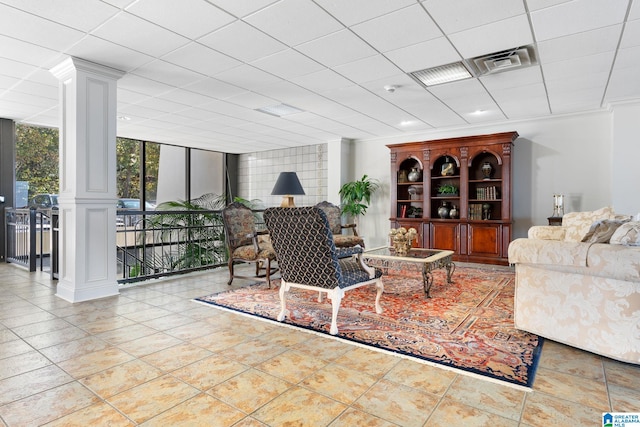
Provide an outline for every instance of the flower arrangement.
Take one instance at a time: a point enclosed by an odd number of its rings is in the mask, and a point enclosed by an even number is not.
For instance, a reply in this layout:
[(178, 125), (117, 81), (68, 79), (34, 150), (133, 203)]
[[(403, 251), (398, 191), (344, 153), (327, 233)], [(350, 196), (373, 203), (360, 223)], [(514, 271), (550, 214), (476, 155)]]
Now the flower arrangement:
[(407, 230), (405, 227), (401, 227), (397, 229), (391, 229), (389, 233), (392, 240), (396, 255), (402, 256), (406, 255), (412, 246), (412, 244), (417, 235), (416, 229), (412, 227)]

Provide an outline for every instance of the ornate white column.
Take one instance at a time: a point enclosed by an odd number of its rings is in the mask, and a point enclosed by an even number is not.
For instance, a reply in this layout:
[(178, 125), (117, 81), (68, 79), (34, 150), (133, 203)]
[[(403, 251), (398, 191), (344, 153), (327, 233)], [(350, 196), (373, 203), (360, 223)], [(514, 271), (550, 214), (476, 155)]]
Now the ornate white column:
[(76, 302), (117, 295), (119, 291), (116, 276), (116, 205), (117, 201), (116, 178), (116, 97), (117, 81), (124, 72), (76, 58), (69, 58), (50, 70), (60, 81), (60, 187), (59, 198), (60, 242), (59, 279), (56, 296), (72, 302)]

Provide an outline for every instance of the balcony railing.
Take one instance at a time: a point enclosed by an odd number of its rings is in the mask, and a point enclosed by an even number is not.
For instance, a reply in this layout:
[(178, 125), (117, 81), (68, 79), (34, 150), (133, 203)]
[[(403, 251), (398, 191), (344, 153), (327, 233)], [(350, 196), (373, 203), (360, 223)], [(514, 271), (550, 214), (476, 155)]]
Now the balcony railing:
[[(228, 258), (221, 213), (219, 210), (176, 210), (149, 211), (117, 210), (116, 222), (117, 275), (119, 283), (123, 284), (171, 275), (212, 268), (226, 265)], [(40, 258), (42, 271), (42, 258), (49, 259), (52, 278), (58, 278), (58, 216), (56, 210), (47, 211), (7, 208), (7, 261), (24, 265), (35, 271), (35, 261)], [(262, 211), (255, 211), (258, 228), (265, 228), (262, 219)], [(35, 248), (35, 253), (30, 252), (30, 248)]]

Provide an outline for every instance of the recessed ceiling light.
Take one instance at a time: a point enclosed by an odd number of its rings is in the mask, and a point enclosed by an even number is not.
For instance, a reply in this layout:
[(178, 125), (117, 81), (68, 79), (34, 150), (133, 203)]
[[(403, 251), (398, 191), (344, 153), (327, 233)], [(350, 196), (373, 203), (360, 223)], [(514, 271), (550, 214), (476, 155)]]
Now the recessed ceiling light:
[(278, 105), (263, 107), (255, 110), (261, 112), (268, 114), (279, 117), (291, 114), (303, 112), (303, 110), (297, 108), (286, 104), (278, 104)]
[(409, 126), (415, 123), (415, 122), (410, 120), (400, 121), (400, 126)]
[(426, 86), (430, 86), (457, 81), (473, 77), (471, 73), (462, 62), (453, 63), (430, 68), (409, 73), (409, 75), (422, 84)]
[(118, 120), (126, 121), (130, 121), (131, 119), (130, 117), (126, 116), (117, 116)]

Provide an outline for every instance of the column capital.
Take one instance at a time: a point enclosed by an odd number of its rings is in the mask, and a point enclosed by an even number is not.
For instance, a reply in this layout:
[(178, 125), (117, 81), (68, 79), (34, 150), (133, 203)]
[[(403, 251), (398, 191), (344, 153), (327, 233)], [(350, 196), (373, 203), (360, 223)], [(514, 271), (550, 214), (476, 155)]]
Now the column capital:
[(50, 69), (50, 71), (54, 76), (60, 80), (68, 79), (75, 71), (82, 71), (87, 73), (100, 75), (107, 78), (117, 80), (126, 74), (125, 72), (117, 69), (99, 64), (75, 57), (69, 57), (57, 65)]

